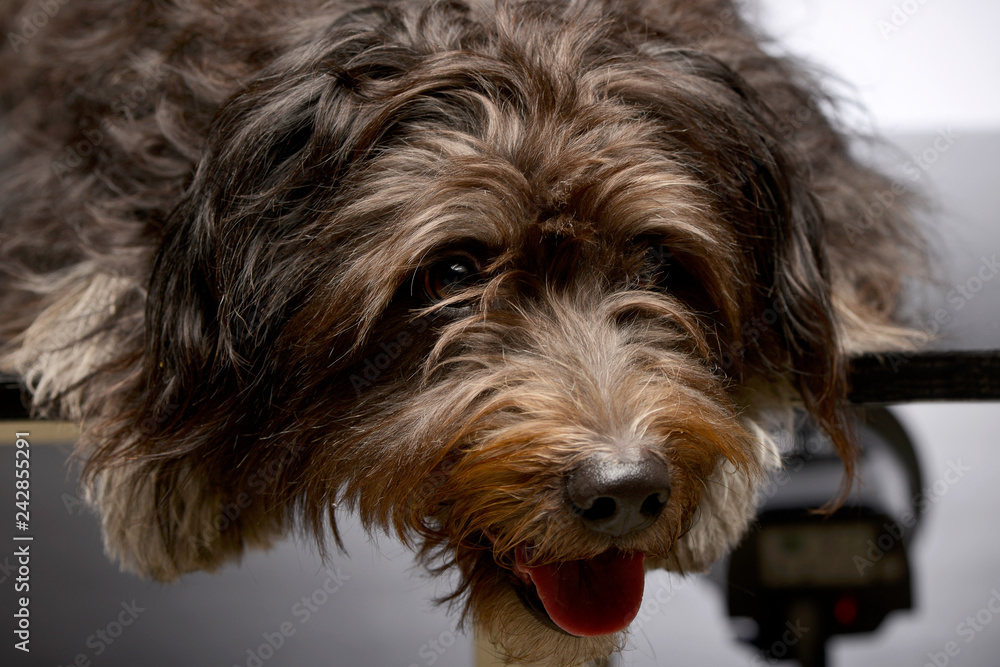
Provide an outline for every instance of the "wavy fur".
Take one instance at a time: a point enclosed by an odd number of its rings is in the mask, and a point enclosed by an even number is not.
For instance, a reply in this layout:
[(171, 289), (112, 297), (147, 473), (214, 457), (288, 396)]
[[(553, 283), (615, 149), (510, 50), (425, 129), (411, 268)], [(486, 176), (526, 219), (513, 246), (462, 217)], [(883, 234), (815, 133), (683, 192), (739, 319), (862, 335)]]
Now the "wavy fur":
[[(905, 345), (909, 334), (895, 319), (900, 285), (920, 254), (903, 204), (869, 215), (887, 179), (856, 162), (822, 110), (829, 100), (792, 64), (766, 54), (731, 3), (722, 0), (439, 2), (404, 0), (369, 5), (312, 1), (97, 0), (65, 4), (27, 39), (19, 30), (40, 10), (35, 3), (5, 2), (0, 33), (17, 35), (0, 55), (2, 122), (10, 137), (0, 157), (1, 368), (22, 375), (39, 414), (80, 422), (84, 488), (103, 520), (107, 549), (130, 570), (163, 579), (217, 566), (298, 526), (325, 540), (338, 505), (356, 507), (367, 524), (392, 527), (436, 568), (458, 567), (465, 578), (456, 598), (512, 660), (570, 664), (608, 653), (621, 636), (584, 640), (556, 634), (516, 603), (508, 578), (512, 549), (529, 542), (539, 562), (588, 557), (614, 547), (644, 551), (653, 563), (685, 571), (704, 569), (734, 543), (751, 520), (758, 481), (778, 461), (761, 424), (773, 393), (796, 397), (824, 427), (853, 472), (853, 449), (842, 411), (847, 351)], [(585, 530), (566, 508), (563, 485), (584, 457), (618, 455), (627, 450), (663, 461), (674, 480), (671, 500), (652, 529), (616, 540)], [(457, 256), (474, 265), (478, 278), (440, 301), (420, 289), (441, 263)]]

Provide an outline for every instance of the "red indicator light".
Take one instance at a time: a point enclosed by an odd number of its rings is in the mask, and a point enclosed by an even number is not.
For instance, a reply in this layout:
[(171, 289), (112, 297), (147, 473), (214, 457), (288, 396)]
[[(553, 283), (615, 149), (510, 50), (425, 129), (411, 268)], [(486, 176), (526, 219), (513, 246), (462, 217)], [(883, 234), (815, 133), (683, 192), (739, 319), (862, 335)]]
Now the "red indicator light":
[(856, 599), (850, 595), (843, 595), (837, 601), (834, 606), (833, 612), (835, 620), (842, 626), (847, 626), (851, 625), (856, 621), (858, 613), (858, 608)]

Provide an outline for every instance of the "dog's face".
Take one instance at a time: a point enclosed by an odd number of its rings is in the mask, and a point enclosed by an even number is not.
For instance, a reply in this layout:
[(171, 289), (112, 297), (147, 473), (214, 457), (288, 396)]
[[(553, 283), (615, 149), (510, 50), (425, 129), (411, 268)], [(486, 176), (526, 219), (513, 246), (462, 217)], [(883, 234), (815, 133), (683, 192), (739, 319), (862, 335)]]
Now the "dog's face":
[[(480, 25), (449, 4), (410, 16), (387, 9), (356, 13), (271, 64), (218, 111), (198, 169), (154, 256), (141, 351), (121, 383), (133, 388), (91, 433), (90, 465), (111, 549), (137, 570), (163, 577), (210, 566), (299, 522), (322, 535), (338, 506), (355, 507), (369, 526), (389, 527), (422, 552), (431, 567), (457, 567), (471, 617), (515, 659), (570, 663), (609, 652), (639, 607), (643, 568), (654, 564), (688, 572), (705, 569), (737, 539), (752, 516), (756, 482), (776, 456), (758, 424), (754, 384), (788, 385), (835, 435), (842, 366), (816, 208), (782, 143), (772, 111), (735, 72), (683, 39), (592, 8), (520, 7)], [(239, 513), (219, 527), (219, 510), (245, 497)], [(133, 517), (147, 510), (146, 529)]]

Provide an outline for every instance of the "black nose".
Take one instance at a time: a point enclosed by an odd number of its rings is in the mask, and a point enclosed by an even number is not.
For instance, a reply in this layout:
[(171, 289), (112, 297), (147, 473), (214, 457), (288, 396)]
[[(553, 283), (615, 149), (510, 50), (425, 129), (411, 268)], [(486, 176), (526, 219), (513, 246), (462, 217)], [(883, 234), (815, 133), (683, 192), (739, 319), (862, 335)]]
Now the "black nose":
[(574, 472), (567, 483), (567, 491), (572, 508), (591, 530), (614, 536), (622, 536), (646, 528), (654, 523), (668, 502), (671, 488), (669, 471), (665, 463), (650, 456), (636, 461), (625, 462), (603, 458), (586, 463)]

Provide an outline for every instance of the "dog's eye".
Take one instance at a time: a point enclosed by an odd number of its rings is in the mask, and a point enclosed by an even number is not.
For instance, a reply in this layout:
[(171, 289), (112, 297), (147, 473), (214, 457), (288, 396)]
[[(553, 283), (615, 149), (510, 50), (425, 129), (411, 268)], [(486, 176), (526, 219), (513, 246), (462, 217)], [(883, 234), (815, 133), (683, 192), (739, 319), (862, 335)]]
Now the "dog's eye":
[(432, 266), (424, 272), (424, 291), (427, 298), (433, 302), (437, 302), (450, 298), (469, 285), (477, 277), (477, 267), (471, 259), (466, 257), (456, 257), (447, 259)]
[(647, 250), (645, 259), (646, 269), (650, 278), (657, 283), (663, 285), (670, 276), (674, 261), (673, 255), (668, 247), (659, 244), (650, 246)]
[(698, 310), (709, 312), (713, 310), (710, 299), (704, 290), (704, 284), (690, 271), (683, 259), (665, 245), (654, 244), (647, 247), (644, 260), (644, 278), (649, 286), (686, 301)]

